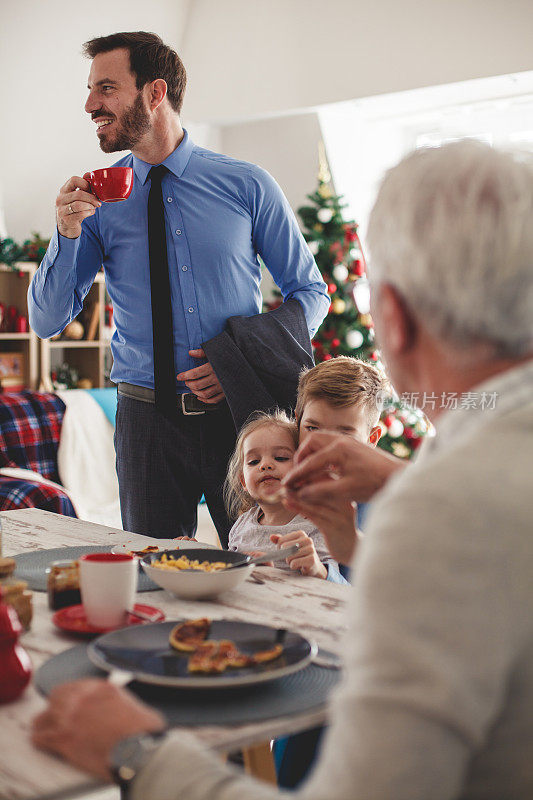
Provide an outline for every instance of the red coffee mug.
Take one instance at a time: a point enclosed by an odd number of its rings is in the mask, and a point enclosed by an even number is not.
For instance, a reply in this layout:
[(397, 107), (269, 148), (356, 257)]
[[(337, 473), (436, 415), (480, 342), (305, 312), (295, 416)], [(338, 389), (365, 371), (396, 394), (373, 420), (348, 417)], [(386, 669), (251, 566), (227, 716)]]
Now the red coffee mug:
[(107, 167), (109, 168), (100, 169), (85, 173), (83, 177), (90, 185), (92, 193), (102, 202), (117, 202), (127, 199), (131, 193), (133, 186), (133, 169), (130, 167)]

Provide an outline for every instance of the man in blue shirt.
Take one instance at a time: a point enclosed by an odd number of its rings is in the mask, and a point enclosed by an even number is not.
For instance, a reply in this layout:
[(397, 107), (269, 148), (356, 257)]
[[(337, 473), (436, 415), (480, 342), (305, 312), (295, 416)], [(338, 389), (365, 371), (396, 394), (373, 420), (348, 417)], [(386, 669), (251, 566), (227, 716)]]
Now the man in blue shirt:
[[(221, 332), (230, 316), (261, 313), (260, 255), (286, 299), (294, 298), (300, 302), (312, 337), (330, 306), (327, 290), (284, 195), (270, 175), (257, 166), (214, 153), (194, 145), (179, 121), (186, 81), (185, 69), (177, 54), (152, 33), (117, 33), (86, 42), (85, 54), (92, 59), (85, 109), (94, 122), (102, 151), (132, 150), (115, 165), (133, 167), (133, 191), (126, 201), (101, 205), (84, 179), (74, 175), (62, 187), (56, 201), (57, 229), (28, 292), (30, 323), (43, 339), (59, 333), (78, 313), (100, 267), (104, 267), (107, 288), (113, 304), (116, 329), (111, 344), (114, 364), (110, 377), (119, 387), (116, 433), (117, 464), (124, 529), (167, 538), (178, 535), (195, 535), (197, 504), (203, 492), (223, 544), (229, 529), (221, 494), (228, 459), (234, 444), (234, 430), (222, 388), (200, 345)], [(169, 273), (177, 416), (167, 419), (154, 405), (154, 335), (159, 309), (152, 310), (147, 207), (154, 165), (163, 165), (161, 187)]]

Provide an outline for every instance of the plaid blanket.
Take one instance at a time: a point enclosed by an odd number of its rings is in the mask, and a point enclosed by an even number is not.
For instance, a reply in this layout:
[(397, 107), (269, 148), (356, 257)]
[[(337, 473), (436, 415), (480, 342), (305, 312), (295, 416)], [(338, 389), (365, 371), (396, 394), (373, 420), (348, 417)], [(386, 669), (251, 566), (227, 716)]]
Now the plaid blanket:
[[(20, 468), (31, 470), (54, 482), (59, 483), (57, 454), (65, 405), (59, 397), (51, 393), (39, 393), (26, 390), (19, 393), (0, 393), (0, 467)], [(59, 489), (29, 479), (0, 476), (0, 511), (31, 507), (75, 517), (76, 513), (67, 494)]]
[(54, 482), (60, 482), (57, 461), (57, 453), (65, 405), (61, 399), (52, 393), (39, 393), (26, 390), (19, 393), (5, 393), (0, 395), (0, 466), (25, 468), (33, 471)]
[(55, 488), (41, 484), (36, 481), (25, 480), (0, 476), (0, 510), (5, 511), (33, 507), (52, 512), (73, 517), (77, 516), (69, 497), (63, 492)]

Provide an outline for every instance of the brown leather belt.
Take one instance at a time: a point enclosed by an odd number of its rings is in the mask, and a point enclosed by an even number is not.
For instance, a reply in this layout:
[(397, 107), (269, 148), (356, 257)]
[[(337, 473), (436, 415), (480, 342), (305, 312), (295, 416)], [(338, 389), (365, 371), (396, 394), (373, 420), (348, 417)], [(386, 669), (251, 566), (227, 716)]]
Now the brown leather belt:
[[(202, 415), (207, 412), (217, 410), (221, 404), (208, 404), (203, 402), (192, 393), (183, 393), (176, 396), (178, 411), (184, 415)], [(118, 393), (124, 396), (144, 402), (155, 404), (155, 391), (145, 387), (123, 382), (118, 383)]]

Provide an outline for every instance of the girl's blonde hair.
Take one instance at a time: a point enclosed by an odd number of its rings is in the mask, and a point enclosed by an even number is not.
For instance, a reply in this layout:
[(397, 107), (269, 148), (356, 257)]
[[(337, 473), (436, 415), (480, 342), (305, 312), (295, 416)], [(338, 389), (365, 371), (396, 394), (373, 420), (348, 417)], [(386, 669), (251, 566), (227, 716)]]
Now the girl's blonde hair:
[(298, 430), (295, 420), (291, 419), (285, 412), (278, 409), (272, 413), (256, 412), (242, 427), (237, 438), (236, 446), (228, 465), (228, 470), (223, 492), (225, 505), (230, 519), (234, 519), (255, 506), (255, 502), (241, 482), (241, 477), (243, 473), (244, 457), (244, 441), (248, 435), (266, 425), (271, 425), (289, 433), (296, 449), (298, 445)]

